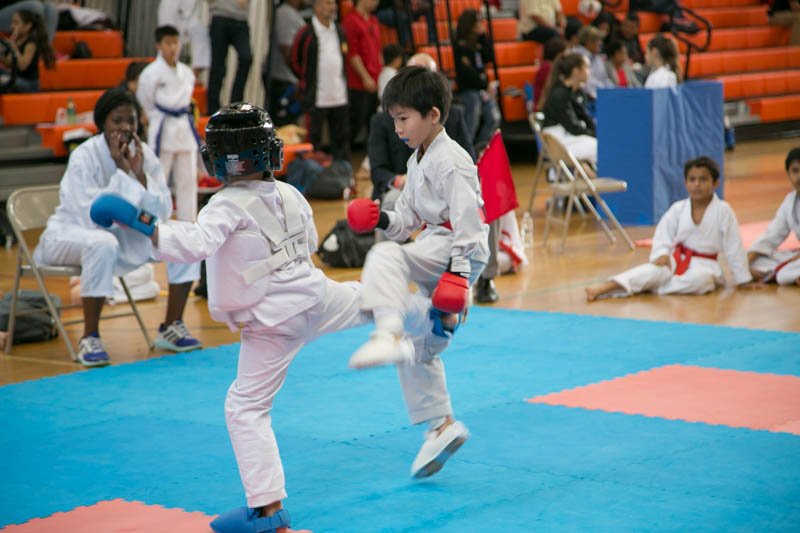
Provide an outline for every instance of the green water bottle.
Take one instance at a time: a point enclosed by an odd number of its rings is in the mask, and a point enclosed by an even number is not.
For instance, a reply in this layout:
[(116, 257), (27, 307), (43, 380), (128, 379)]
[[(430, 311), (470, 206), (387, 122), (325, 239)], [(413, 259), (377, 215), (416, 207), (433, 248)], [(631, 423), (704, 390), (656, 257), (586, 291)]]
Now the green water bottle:
[(68, 98), (68, 101), (66, 107), (67, 124), (72, 125), (76, 124), (76, 107), (72, 98)]

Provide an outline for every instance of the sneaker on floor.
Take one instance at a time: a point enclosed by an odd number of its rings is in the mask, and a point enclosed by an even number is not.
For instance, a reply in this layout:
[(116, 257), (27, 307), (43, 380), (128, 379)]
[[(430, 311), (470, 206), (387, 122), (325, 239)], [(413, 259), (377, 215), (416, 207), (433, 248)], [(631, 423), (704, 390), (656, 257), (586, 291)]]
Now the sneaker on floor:
[(447, 427), (438, 435), (433, 431), (426, 432), (426, 438), (411, 467), (411, 476), (418, 479), (428, 477), (439, 471), (452, 454), (458, 450), (470, 436), (468, 429), (462, 422), (456, 421)]
[(154, 346), (176, 352), (184, 352), (202, 348), (202, 343), (193, 337), (184, 323), (180, 319), (167, 326), (163, 324), (159, 327), (158, 337), (154, 343)]
[(102, 342), (98, 335), (95, 333), (81, 339), (79, 343), (77, 357), (81, 364), (88, 367), (102, 366), (110, 364), (109, 357), (103, 346)]
[(398, 364), (409, 364), (413, 362), (414, 356), (414, 349), (413, 342), (406, 336), (398, 337), (391, 333), (383, 331), (375, 331), (370, 335), (370, 340), (359, 348), (352, 356), (349, 362), (349, 368), (360, 369), (383, 365)]

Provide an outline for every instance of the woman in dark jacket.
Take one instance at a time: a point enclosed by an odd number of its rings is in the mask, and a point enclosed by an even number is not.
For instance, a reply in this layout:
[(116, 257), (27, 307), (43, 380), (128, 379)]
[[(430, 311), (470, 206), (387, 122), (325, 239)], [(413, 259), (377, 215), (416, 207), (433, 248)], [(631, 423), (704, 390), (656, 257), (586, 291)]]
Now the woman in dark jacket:
[(500, 121), (500, 114), (496, 99), (496, 86), (489, 84), (485, 65), (494, 61), (493, 50), (486, 36), (486, 31), (477, 10), (467, 9), (459, 17), (453, 47), (456, 75), (456, 92), (465, 108), (464, 117), (468, 131), (478, 151), (487, 145)]

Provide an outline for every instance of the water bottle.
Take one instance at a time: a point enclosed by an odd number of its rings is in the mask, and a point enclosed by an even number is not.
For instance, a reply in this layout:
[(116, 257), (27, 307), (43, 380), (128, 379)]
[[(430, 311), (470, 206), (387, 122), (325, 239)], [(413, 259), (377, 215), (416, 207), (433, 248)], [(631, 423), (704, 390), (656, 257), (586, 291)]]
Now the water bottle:
[(67, 124), (72, 125), (76, 124), (76, 107), (72, 98), (69, 98), (66, 106), (66, 110)]
[(525, 211), (522, 218), (520, 233), (524, 249), (532, 248), (534, 244), (533, 233), (533, 221), (531, 216), (529, 212)]

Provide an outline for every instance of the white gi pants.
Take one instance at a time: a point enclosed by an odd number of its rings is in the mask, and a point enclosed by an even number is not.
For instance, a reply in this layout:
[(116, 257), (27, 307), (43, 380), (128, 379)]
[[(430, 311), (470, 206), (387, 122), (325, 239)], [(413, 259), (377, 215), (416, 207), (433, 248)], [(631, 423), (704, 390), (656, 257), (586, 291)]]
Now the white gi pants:
[(571, 135), (563, 126), (559, 125), (549, 126), (543, 129), (543, 132), (547, 132), (557, 138), (575, 157), (579, 161), (588, 161), (596, 165), (598, 157), (598, 148), (597, 139), (589, 135)]
[(660, 295), (669, 294), (704, 294), (712, 291), (724, 282), (721, 269), (716, 260), (697, 257), (692, 257), (688, 269), (681, 275), (673, 275), (675, 265), (674, 260), (670, 257), (671, 266), (657, 266), (651, 263), (646, 263), (633, 268), (615, 276), (610, 279), (623, 287), (627, 295), (643, 292), (652, 292)]
[[(764, 272), (770, 272), (782, 263), (797, 255), (798, 251), (783, 250), (775, 251), (771, 256), (759, 256), (751, 265), (752, 269)], [(800, 258), (799, 258), (785, 265), (777, 274), (776, 278), (776, 282), (781, 285), (785, 285), (794, 284), (800, 277)]]
[[(91, 229), (75, 226), (66, 231), (59, 232), (58, 238), (42, 238), (34, 253), (34, 259), (38, 264), (57, 265), (80, 265), (82, 269), (81, 274), (81, 296), (85, 298), (104, 297), (114, 297), (113, 279), (116, 275), (117, 260), (119, 255), (119, 243), (113, 233), (100, 229)], [(179, 284), (198, 280), (200, 272), (199, 263), (187, 265), (167, 263), (167, 276), (170, 284)]]
[[(450, 415), (452, 412), (443, 363), (438, 356), (449, 344), (449, 340), (433, 335), (425, 335), (423, 342), (415, 336), (420, 328), (409, 327), (410, 318), (405, 311), (417, 308), (416, 300), (409, 291), (408, 284), (413, 281), (419, 288), (422, 297), (429, 298), (448, 265), (453, 235), (445, 234), (430, 234), (404, 245), (391, 241), (384, 241), (374, 245), (367, 256), (362, 275), (363, 290), (362, 309), (370, 311), (381, 308), (395, 311), (403, 316), (408, 332), (415, 337), (415, 364), (398, 366), (399, 379), (412, 425), (435, 418)], [(470, 286), (475, 282), (485, 267), (485, 263), (471, 260)]]
[(167, 180), (172, 172), (172, 190), (175, 200), (175, 207), (177, 220), (196, 222), (198, 206), (197, 151), (182, 151), (174, 152), (162, 150), (159, 157)]

